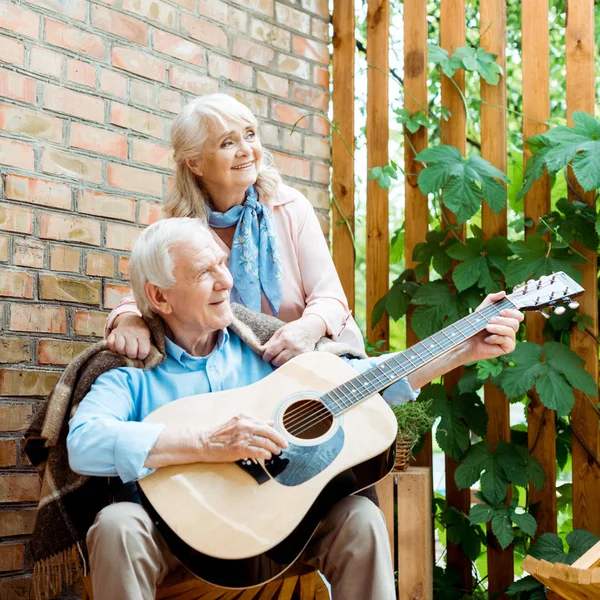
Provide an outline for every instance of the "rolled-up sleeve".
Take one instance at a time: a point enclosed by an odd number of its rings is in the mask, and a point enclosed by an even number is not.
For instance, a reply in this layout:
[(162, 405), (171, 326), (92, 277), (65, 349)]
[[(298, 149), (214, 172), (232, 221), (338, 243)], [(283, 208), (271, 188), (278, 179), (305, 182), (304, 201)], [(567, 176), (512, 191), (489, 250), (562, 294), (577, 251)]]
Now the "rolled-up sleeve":
[(154, 470), (144, 466), (148, 455), (164, 428), (164, 424), (136, 422), (136, 411), (130, 375), (125, 369), (115, 369), (102, 374), (98, 377), (70, 420), (67, 444), (70, 465), (72, 470), (78, 473), (91, 476), (119, 476), (125, 483), (143, 478)]

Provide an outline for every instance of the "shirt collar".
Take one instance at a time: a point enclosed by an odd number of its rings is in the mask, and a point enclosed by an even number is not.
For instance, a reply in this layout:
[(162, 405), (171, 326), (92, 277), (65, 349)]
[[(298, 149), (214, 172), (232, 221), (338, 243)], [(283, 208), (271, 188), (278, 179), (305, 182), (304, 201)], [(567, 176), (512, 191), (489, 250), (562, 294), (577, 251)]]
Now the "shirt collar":
[(226, 327), (218, 332), (217, 343), (212, 352), (208, 355), (203, 357), (193, 356), (179, 346), (167, 336), (165, 336), (165, 348), (167, 353), (179, 363), (183, 366), (185, 366), (185, 362), (190, 360), (195, 361), (207, 360), (215, 351), (222, 351), (229, 338), (229, 333)]

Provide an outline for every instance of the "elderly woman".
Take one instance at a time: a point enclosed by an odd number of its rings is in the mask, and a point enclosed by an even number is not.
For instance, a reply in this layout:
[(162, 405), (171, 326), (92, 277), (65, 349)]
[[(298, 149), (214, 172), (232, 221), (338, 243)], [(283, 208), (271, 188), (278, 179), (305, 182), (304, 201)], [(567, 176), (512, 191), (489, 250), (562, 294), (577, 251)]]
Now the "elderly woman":
[[(278, 366), (299, 353), (312, 350), (323, 335), (348, 343), (360, 350), (364, 349), (362, 337), (349, 311), (348, 304), (312, 206), (302, 194), (283, 184), (259, 138), (257, 120), (247, 107), (226, 94), (215, 94), (197, 98), (188, 104), (174, 122), (171, 131), (176, 169), (174, 185), (163, 207), (164, 217), (194, 217), (206, 219), (216, 241), (228, 256), (228, 265), (235, 281), (231, 299), (255, 310), (274, 315), (287, 323), (267, 343), (264, 359)], [(132, 358), (145, 358), (149, 349), (149, 332), (131, 296), (121, 301), (108, 318), (106, 332), (109, 348)]]

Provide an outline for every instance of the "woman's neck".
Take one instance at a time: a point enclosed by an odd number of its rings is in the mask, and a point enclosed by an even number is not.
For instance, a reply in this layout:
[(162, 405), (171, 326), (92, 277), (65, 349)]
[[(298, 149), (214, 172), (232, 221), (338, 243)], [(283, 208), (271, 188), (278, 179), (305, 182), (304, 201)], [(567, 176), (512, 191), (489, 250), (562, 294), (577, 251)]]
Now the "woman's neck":
[(229, 190), (221, 190), (223, 189), (212, 190), (207, 188), (207, 191), (210, 198), (213, 209), (222, 213), (226, 212), (231, 208), (237, 205), (240, 205), (244, 203), (246, 196), (246, 189), (233, 191)]

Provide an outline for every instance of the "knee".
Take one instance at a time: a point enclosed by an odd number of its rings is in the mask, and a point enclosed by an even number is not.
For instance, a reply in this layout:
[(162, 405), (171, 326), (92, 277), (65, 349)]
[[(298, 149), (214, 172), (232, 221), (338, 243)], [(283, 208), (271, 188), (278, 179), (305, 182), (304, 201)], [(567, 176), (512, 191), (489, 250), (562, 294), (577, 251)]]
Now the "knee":
[(384, 517), (379, 508), (370, 499), (360, 496), (350, 496), (340, 502), (344, 527), (348, 529), (351, 534), (365, 540), (370, 539), (377, 539), (383, 536), (383, 539), (387, 541), (387, 531)]
[(128, 546), (131, 540), (141, 537), (150, 536), (151, 521), (149, 516), (142, 506), (131, 502), (122, 502), (108, 505), (98, 513), (94, 522), (87, 535), (87, 542), (90, 547), (107, 544), (109, 548), (115, 544)]

